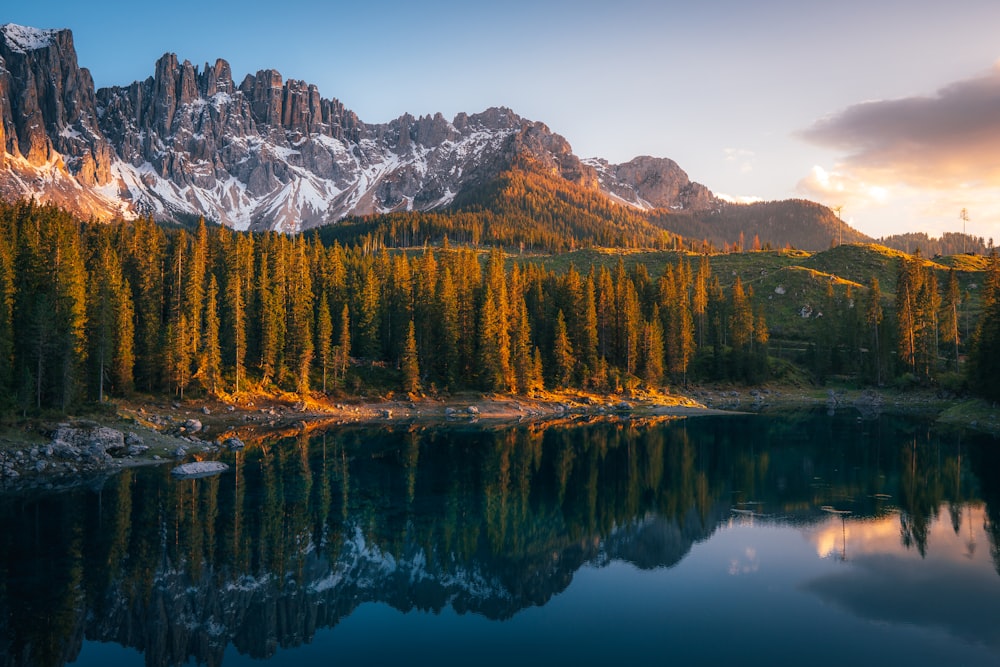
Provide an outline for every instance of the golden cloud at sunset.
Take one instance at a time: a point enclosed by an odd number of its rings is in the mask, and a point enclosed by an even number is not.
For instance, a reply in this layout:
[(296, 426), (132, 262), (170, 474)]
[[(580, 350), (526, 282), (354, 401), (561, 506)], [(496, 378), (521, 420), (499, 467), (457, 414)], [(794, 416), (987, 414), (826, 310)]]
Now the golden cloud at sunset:
[(984, 75), (948, 85), (933, 95), (859, 103), (818, 121), (798, 135), (809, 142), (845, 152), (837, 168), (857, 180), (882, 185), (901, 184), (921, 188), (946, 189), (967, 187), (1000, 186), (1000, 79), (1000, 63)]

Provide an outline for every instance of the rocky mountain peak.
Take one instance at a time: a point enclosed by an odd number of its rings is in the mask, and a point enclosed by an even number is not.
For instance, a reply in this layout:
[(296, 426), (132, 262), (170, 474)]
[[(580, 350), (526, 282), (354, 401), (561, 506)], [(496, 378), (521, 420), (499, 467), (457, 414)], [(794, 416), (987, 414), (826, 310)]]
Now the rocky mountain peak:
[(0, 33), (7, 48), (12, 52), (24, 54), (33, 51), (51, 46), (56, 41), (69, 39), (71, 44), (72, 37), (70, 31), (66, 29), (41, 29), (23, 26), (11, 23), (0, 25)]
[[(93, 81), (89, 71), (78, 66), (72, 33), (68, 30), (43, 30), (10, 24), (0, 27), (0, 58), (3, 62), (3, 71), (0, 75), (0, 114), (4, 151), (10, 158), (24, 160), (27, 166), (55, 169), (57, 173), (50, 178), (54, 183), (67, 175), (84, 187), (101, 187), (111, 180), (112, 149), (98, 128)], [(81, 194), (84, 203), (89, 198)]]
[(707, 211), (717, 207), (718, 201), (708, 188), (690, 180), (686, 172), (671, 159), (640, 156), (622, 164), (613, 165), (602, 159), (595, 158), (584, 161), (597, 171), (602, 186), (614, 196), (627, 203), (642, 208), (657, 208), (692, 211)]
[(409, 210), (430, 210), (448, 206), (460, 191), (485, 184), (510, 167), (522, 164), (587, 188), (600, 189), (635, 207), (697, 207), (712, 199), (710, 191), (691, 182), (674, 162), (643, 158), (618, 166), (579, 160), (568, 141), (542, 123), (523, 119), (507, 107), (494, 107), (477, 114), (458, 113), (450, 123), (441, 113), (416, 117), (407, 113), (386, 124), (366, 124), (336, 99), (323, 97), (316, 85), (264, 68), (235, 83), (229, 63), (222, 59), (200, 67), (169, 52), (158, 58), (148, 79), (95, 91), (89, 72), (78, 66), (70, 30), (38, 30), (9, 24), (0, 28), (0, 143), (0, 196), (34, 196), (67, 206), (88, 217), (151, 215), (168, 220), (178, 214), (197, 215), (237, 228), (296, 230), (336, 221), (345, 216)]

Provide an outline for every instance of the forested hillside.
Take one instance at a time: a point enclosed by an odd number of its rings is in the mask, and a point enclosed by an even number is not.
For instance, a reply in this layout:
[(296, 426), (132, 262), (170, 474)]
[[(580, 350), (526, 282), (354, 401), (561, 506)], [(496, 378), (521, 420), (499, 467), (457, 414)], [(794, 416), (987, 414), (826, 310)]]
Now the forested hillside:
[[(245, 234), (201, 223), (194, 229), (165, 229), (150, 221), (86, 224), (55, 208), (21, 203), (0, 206), (0, 394), (9, 409), (66, 409), (82, 401), (140, 393), (185, 396), (277, 389), (342, 395), (400, 390), (411, 392), (469, 389), (521, 393), (547, 388), (579, 387), (604, 392), (696, 380), (765, 381), (797, 364), (817, 383), (835, 374), (872, 384), (957, 382), (962, 357), (969, 351), (975, 385), (988, 392), (994, 375), (990, 369), (1000, 278), (995, 257), (984, 273), (960, 272), (923, 259), (865, 246), (843, 246), (827, 253), (751, 252), (708, 255), (685, 251), (590, 254), (588, 263), (547, 266), (546, 258), (442, 245), (409, 252), (324, 242), (319, 235)], [(979, 310), (985, 335), (975, 337)]]
[(325, 241), (393, 248), (420, 246), (426, 243), (439, 244), (446, 238), (454, 244), (497, 245), (510, 249), (556, 253), (589, 246), (632, 248), (672, 247), (681, 241), (676, 235), (652, 225), (639, 211), (612, 201), (599, 192), (544, 173), (540, 169), (525, 165), (506, 171), (484, 187), (468, 191), (456, 199), (453, 211), (419, 213), (411, 212), (353, 218), (316, 230)]

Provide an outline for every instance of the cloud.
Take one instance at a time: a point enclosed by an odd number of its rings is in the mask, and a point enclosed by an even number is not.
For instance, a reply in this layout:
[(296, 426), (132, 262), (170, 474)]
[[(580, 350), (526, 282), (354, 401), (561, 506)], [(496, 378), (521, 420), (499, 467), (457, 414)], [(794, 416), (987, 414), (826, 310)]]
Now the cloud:
[(716, 192), (714, 193), (717, 198), (730, 203), (749, 204), (765, 201), (763, 198), (755, 196), (741, 196), (739, 195), (735, 196), (720, 192)]
[(848, 208), (864, 208), (881, 205), (888, 201), (892, 192), (891, 188), (884, 185), (868, 182), (856, 176), (848, 170), (828, 170), (816, 164), (807, 176), (799, 181), (796, 189), (808, 198), (827, 203), (831, 206), (842, 206)]
[(1000, 230), (994, 221), (1000, 219), (1000, 200), (997, 196), (997, 187), (977, 187), (967, 186), (945, 189), (929, 188), (897, 183), (880, 183), (860, 178), (873, 174), (840, 166), (829, 170), (817, 165), (797, 184), (796, 191), (804, 197), (832, 207), (842, 207), (842, 215), (845, 222), (875, 237), (911, 231), (920, 231), (939, 237), (943, 232), (963, 231), (958, 212), (967, 209), (970, 219), (967, 229), (969, 234), (986, 238), (1000, 238)]
[(946, 86), (933, 95), (860, 103), (818, 121), (798, 135), (811, 143), (846, 152), (838, 170), (852, 173), (851, 178), (882, 184), (898, 183), (923, 188), (946, 189), (960, 187), (1000, 186), (1000, 62), (986, 74)]
[(725, 148), (724, 150), (726, 163), (737, 163), (740, 173), (745, 174), (752, 172), (754, 168), (755, 152), (747, 149), (737, 148)]
[(913, 559), (889, 554), (866, 555), (851, 559), (854, 567), (823, 575), (804, 584), (803, 589), (861, 618), (880, 623), (887, 623), (922, 629), (937, 628), (966, 641), (991, 647), (1000, 647), (1000, 629), (994, 620), (999, 608), (996, 598), (998, 587), (995, 573), (981, 568), (972, 568), (954, 561), (929, 564)]

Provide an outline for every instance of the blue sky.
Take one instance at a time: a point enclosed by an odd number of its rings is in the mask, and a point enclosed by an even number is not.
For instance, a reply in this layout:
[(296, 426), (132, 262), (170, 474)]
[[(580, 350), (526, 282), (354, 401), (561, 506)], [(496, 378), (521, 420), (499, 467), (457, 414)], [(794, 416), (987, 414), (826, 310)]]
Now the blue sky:
[(80, 63), (90, 69), (98, 86), (123, 84), (152, 75), (155, 59), (169, 51), (198, 65), (224, 57), (237, 77), (268, 67), (317, 85), (324, 96), (338, 98), (367, 122), (383, 122), (407, 112), (414, 114), (476, 112), (501, 104), (564, 135), (581, 157), (600, 156), (619, 163), (638, 155), (670, 156), (696, 180), (728, 196), (773, 199), (805, 197), (843, 208), (843, 218), (873, 236), (909, 230), (934, 233), (959, 229), (959, 209), (968, 208), (970, 233), (1000, 239), (1000, 97), (1000, 1), (956, 0), (947, 3), (885, 0), (845, 0), (821, 3), (783, 0), (682, 2), (509, 0), (503, 3), (435, 2), (202, 2), (142, 3), (110, 0), (97, 3), (23, 1), (0, 10), (0, 22), (73, 30)]

